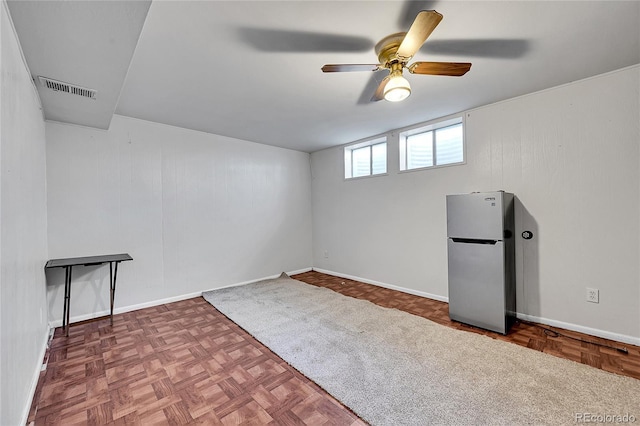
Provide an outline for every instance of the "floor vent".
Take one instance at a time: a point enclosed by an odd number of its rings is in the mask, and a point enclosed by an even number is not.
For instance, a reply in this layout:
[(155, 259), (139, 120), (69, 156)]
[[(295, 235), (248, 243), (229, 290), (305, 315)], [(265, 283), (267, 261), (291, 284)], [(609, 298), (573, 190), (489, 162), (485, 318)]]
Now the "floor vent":
[(43, 87), (56, 91), (84, 97), (92, 99), (96, 99), (97, 90), (90, 89), (75, 85), (55, 80), (45, 77), (40, 76), (38, 77)]

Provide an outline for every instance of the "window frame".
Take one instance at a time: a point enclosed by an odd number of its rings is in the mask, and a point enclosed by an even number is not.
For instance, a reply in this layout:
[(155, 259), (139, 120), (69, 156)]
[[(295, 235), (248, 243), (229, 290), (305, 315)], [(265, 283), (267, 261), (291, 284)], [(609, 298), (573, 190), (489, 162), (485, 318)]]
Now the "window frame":
[[(418, 126), (410, 127), (398, 133), (399, 173), (413, 172), (445, 167), (462, 165), (466, 164), (466, 126), (464, 114), (438, 119)], [(457, 125), (462, 125), (462, 161), (453, 163), (439, 164), (435, 164), (427, 166), (411, 168), (407, 168), (408, 161), (407, 154), (407, 137), (429, 132), (433, 132), (432, 141), (432, 151), (433, 163), (436, 163), (437, 154), (437, 150), (436, 146), (437, 142), (436, 131), (442, 129)]]
[[(389, 155), (389, 150), (388, 137), (385, 135), (368, 139), (364, 141), (343, 146), (343, 172), (344, 180), (350, 180), (367, 178), (388, 175)], [(357, 176), (353, 176), (353, 151), (369, 147), (369, 174)], [(383, 144), (385, 145), (385, 171), (381, 173), (373, 173), (373, 147)], [(347, 165), (347, 153), (349, 153), (350, 162)]]

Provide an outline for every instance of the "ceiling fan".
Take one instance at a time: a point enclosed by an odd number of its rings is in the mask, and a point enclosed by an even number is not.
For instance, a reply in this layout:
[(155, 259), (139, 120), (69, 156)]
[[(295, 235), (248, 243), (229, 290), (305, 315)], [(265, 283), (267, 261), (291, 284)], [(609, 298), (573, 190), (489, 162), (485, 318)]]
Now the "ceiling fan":
[(322, 67), (323, 72), (377, 71), (385, 69), (390, 72), (379, 84), (371, 100), (378, 101), (383, 99), (394, 102), (402, 101), (410, 95), (411, 91), (409, 83), (402, 75), (405, 68), (412, 74), (456, 76), (461, 76), (470, 70), (472, 63), (444, 62), (417, 62), (407, 65), (412, 58), (443, 18), (443, 15), (433, 10), (423, 10), (418, 13), (408, 32), (403, 32), (392, 34), (382, 39), (374, 48), (380, 62), (376, 64), (327, 64)]

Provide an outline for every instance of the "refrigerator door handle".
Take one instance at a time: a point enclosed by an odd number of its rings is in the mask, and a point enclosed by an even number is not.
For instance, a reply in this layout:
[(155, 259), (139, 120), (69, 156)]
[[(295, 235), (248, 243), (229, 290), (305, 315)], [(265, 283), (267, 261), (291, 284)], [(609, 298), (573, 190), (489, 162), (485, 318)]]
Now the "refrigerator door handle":
[(452, 241), (456, 243), (475, 244), (482, 244), (495, 245), (497, 242), (497, 240), (476, 239), (460, 238), (451, 238)]

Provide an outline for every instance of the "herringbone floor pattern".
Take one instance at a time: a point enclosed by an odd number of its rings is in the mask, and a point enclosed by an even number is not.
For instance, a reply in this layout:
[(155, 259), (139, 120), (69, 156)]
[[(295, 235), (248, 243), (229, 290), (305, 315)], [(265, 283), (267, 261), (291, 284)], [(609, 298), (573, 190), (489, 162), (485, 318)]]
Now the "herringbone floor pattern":
[[(29, 418), (36, 425), (109, 424), (198, 424), (215, 425), (266, 424), (289, 425), (363, 425), (363, 421), (220, 313), (201, 297), (117, 315), (112, 327), (107, 319), (72, 326), (68, 339), (57, 329), (47, 355), (47, 367), (40, 377)], [(369, 300), (382, 306), (400, 309), (447, 326), (483, 334), (606, 370), (640, 379), (640, 348), (563, 330), (557, 330), (572, 336), (628, 349), (628, 354), (562, 337), (549, 337), (541, 328), (518, 322), (506, 336), (452, 322), (448, 316), (448, 307), (445, 303), (311, 271), (293, 277), (310, 284), (326, 287), (349, 296)]]

